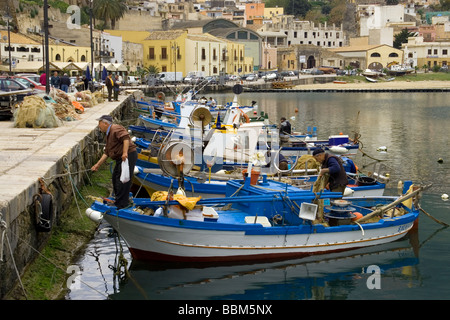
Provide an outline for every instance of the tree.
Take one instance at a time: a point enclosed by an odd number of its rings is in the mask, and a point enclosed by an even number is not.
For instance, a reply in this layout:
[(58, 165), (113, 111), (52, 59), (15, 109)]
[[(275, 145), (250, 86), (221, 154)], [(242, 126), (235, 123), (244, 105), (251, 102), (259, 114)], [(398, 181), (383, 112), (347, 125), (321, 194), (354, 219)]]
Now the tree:
[(285, 8), (287, 14), (293, 15), (296, 16), (300, 16), (304, 17), (308, 12), (310, 10), (311, 10), (312, 5), (306, 0), (289, 0), (289, 2), (287, 8)]
[(109, 20), (111, 23), (111, 28), (114, 29), (116, 20), (122, 18), (127, 10), (127, 6), (126, 5), (125, 0), (94, 0), (93, 5), (93, 12), (96, 18), (101, 19), (106, 22)]
[(407, 43), (408, 41), (408, 37), (414, 36), (414, 34), (409, 32), (406, 28), (401, 31), (401, 32), (394, 36), (395, 40), (394, 38), (393, 46), (394, 48), (401, 49), (402, 45), (402, 43)]

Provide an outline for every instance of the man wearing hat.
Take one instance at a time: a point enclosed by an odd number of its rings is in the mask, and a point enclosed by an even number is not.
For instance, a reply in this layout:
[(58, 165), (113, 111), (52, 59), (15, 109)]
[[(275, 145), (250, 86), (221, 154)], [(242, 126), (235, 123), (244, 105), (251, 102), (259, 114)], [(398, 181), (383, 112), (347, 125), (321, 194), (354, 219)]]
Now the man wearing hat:
[[(91, 169), (93, 171), (97, 171), (98, 169), (107, 159), (109, 157), (116, 161), (116, 163), (112, 175), (112, 181), (115, 198), (114, 204), (119, 209), (129, 206), (129, 193), (131, 188), (134, 169), (137, 159), (136, 145), (131, 140), (127, 130), (122, 126), (117, 124), (113, 124), (113, 118), (109, 115), (104, 115), (97, 119), (99, 122), (98, 126), (100, 131), (106, 134), (106, 147), (105, 145), (104, 153), (100, 159)], [(127, 159), (128, 159), (129, 167), (130, 181), (123, 183), (120, 181), (121, 171), (121, 163)]]
[(315, 160), (321, 163), (322, 167), (318, 176), (322, 176), (326, 173), (330, 174), (329, 175), (329, 190), (333, 192), (339, 192), (344, 193), (346, 185), (348, 184), (347, 174), (342, 164), (342, 160), (335, 156), (331, 155), (327, 153), (322, 149), (317, 149), (313, 151), (313, 156)]

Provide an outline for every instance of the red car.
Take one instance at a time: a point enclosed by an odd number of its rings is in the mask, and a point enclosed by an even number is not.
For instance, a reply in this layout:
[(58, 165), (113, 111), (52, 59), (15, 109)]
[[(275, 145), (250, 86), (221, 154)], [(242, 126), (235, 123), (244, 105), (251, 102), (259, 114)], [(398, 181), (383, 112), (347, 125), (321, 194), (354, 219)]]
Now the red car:
[(29, 78), (24, 76), (14, 76), (14, 80), (15, 79), (26, 86), (27, 87), (33, 89), (32, 86), (33, 84), (34, 88), (35, 89), (40, 90), (45, 92), (46, 88), (46, 87), (37, 82), (36, 82)]

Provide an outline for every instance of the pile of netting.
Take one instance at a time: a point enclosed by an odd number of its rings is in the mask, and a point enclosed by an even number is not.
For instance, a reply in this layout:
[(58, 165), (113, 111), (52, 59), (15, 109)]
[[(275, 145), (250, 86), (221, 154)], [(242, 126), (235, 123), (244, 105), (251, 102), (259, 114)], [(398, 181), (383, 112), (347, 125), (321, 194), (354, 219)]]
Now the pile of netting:
[(83, 113), (85, 109), (92, 107), (104, 101), (103, 95), (101, 91), (97, 91), (93, 93), (89, 90), (78, 92), (68, 94), (61, 90), (52, 87), (49, 94), (38, 94), (25, 97), (23, 101), (18, 105), (14, 112), (14, 126), (21, 128), (25, 127), (40, 128), (51, 128), (61, 126), (64, 121), (72, 121), (81, 119), (79, 114)]
[(14, 114), (14, 126), (21, 128), (29, 127), (34, 128), (51, 128), (60, 126), (63, 122), (56, 116), (55, 111), (51, 104), (46, 102), (43, 98), (37, 95), (32, 95), (24, 98), (24, 100), (20, 103), (19, 107), (15, 109)]

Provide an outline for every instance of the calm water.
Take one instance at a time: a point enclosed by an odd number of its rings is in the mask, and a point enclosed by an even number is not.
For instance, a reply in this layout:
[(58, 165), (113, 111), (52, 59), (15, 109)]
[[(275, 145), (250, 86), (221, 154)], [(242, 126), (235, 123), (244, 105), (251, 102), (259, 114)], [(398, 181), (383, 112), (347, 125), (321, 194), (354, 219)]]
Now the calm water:
[[(290, 300), (305, 299), (450, 299), (450, 252), (448, 245), (450, 238), (450, 230), (421, 215), (418, 230), (405, 239), (387, 245), (346, 252), (278, 262), (235, 265), (197, 265), (145, 263), (134, 261), (123, 244), (123, 256), (127, 259), (129, 276), (125, 281), (123, 269), (117, 270), (120, 248), (108, 225), (102, 225), (99, 232), (77, 264), (81, 269), (81, 275), (72, 287), (66, 299), (195, 299), (217, 300), (224, 299)], [(360, 134), (366, 156), (359, 155), (354, 159), (359, 168), (370, 171), (374, 162), (371, 158), (383, 159), (391, 178), (386, 194), (394, 194), (399, 180), (412, 180), (419, 183), (433, 183), (422, 198), (422, 208), (439, 220), (450, 223), (450, 201), (441, 200), (442, 193), (450, 194), (450, 152), (448, 146), (450, 119), (450, 93), (245, 93), (239, 96), (240, 104), (247, 104), (256, 99), (260, 108), (268, 113), (271, 121), (277, 122), (281, 116), (294, 117), (290, 121), (297, 131), (304, 131), (309, 126), (317, 126), (319, 139), (342, 132), (351, 136), (356, 132)], [(374, 281), (366, 268), (374, 264), (382, 270), (379, 282)], [(220, 104), (232, 100), (232, 95), (213, 95)], [(376, 150), (382, 146), (387, 148), (386, 154)], [(437, 163), (439, 158), (444, 159), (443, 163)], [(369, 289), (371, 284), (376, 285), (374, 289)]]

